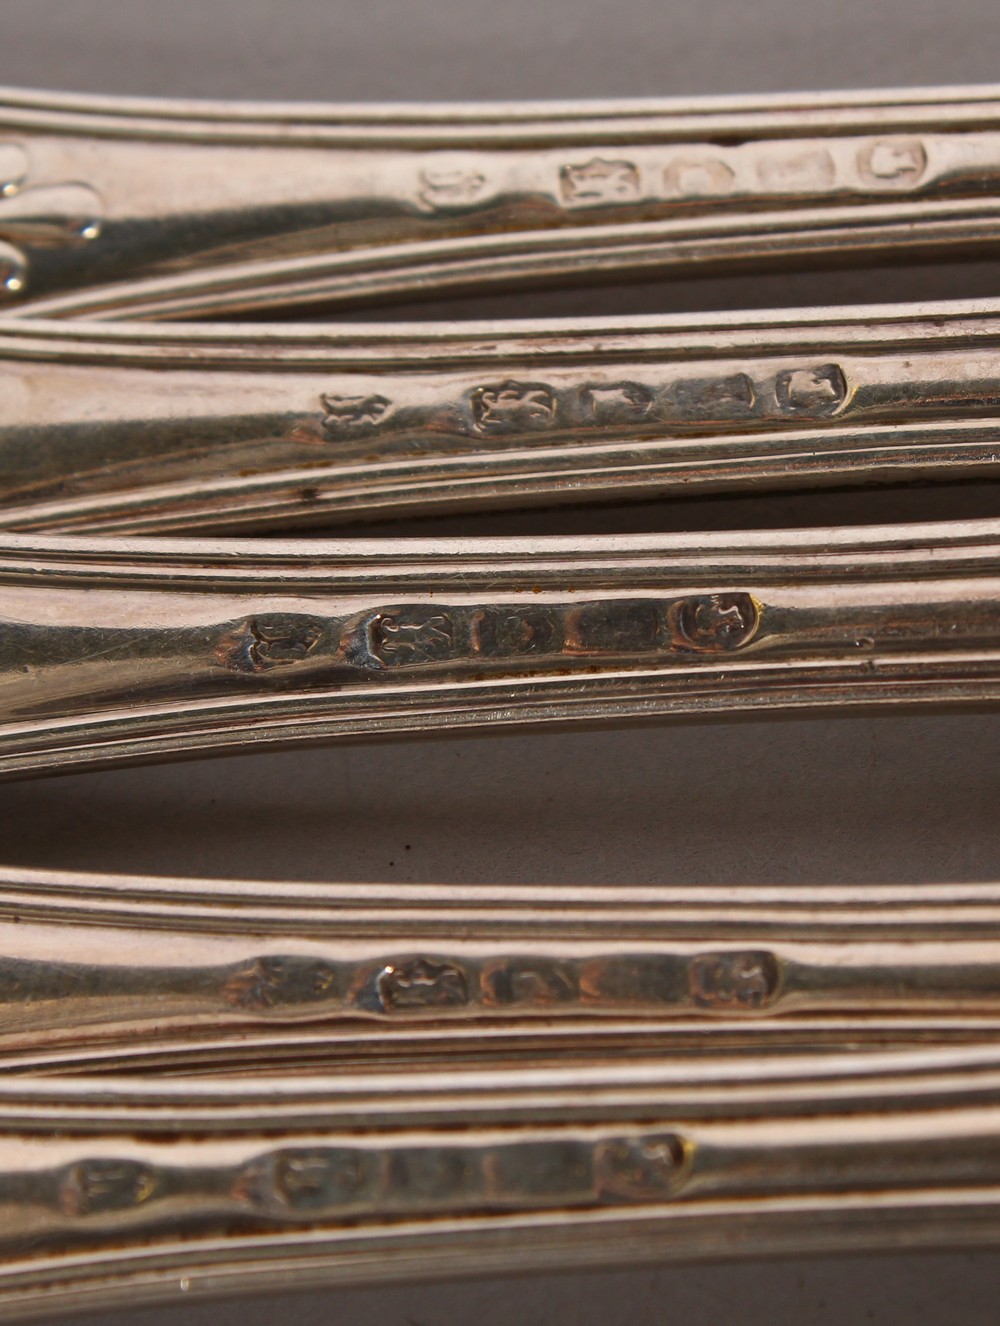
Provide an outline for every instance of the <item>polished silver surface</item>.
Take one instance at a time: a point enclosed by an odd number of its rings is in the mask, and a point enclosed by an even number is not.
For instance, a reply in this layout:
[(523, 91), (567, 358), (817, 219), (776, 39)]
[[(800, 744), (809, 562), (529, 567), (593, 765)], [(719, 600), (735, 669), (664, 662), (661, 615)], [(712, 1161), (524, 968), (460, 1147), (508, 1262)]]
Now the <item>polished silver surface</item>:
[(984, 521), (741, 534), (494, 540), (407, 540), (391, 548), (377, 541), (194, 542), (8, 535), (0, 547), (0, 773), (16, 774), (345, 737), (360, 738), (539, 723), (785, 711), (821, 707), (989, 704), (1000, 698), (1000, 524)]
[[(311, 1052), (294, 1030), (323, 1028), (330, 1058), (395, 1069), (435, 1055), (442, 1064), (490, 1060), (494, 1038), (502, 1061), (519, 1042), (524, 1060), (601, 1054), (611, 1059), (648, 1053), (656, 1038), (668, 1054), (675, 1025), (681, 1047), (754, 1046), (753, 1028), (764, 1025), (757, 1049), (858, 1039), (862, 1043), (994, 1036), (1000, 1017), (1000, 887), (994, 885), (740, 890), (694, 888), (474, 888), (374, 885), (267, 885), (251, 881), (138, 879), (7, 870), (0, 872), (0, 1050), (7, 1066), (82, 1066), (92, 1052), (99, 1067), (170, 1059), (176, 1071), (187, 1054), (195, 1064), (248, 1036), (240, 1063), (248, 1074)], [(580, 1019), (590, 1028), (592, 1046), (572, 1028)], [(416, 1024), (431, 1030), (423, 1040), (406, 1038)], [(452, 1042), (448, 1028), (466, 1033)]]
[(11, 299), (32, 295), (33, 311), (50, 316), (198, 317), (294, 306), (422, 297), (448, 290), (791, 262), (812, 263), (875, 253), (923, 257), (995, 248), (1000, 232), (1000, 94), (995, 87), (711, 99), (518, 104), (336, 106), (189, 103), (5, 90), (0, 98), (0, 282)]
[(309, 1284), (431, 1275), (457, 1253), (466, 1274), (516, 1262), (525, 1270), (606, 1261), (638, 1263), (728, 1251), (727, 1256), (838, 1248), (973, 1244), (995, 1238), (998, 1212), (996, 1108), (1000, 1069), (995, 1047), (747, 1060), (705, 1057), (696, 1064), (637, 1063), (586, 1068), (432, 1073), (256, 1079), (241, 1082), (7, 1078), (0, 1080), (0, 1303), (8, 1314), (33, 1315), (97, 1303), (176, 1301), (194, 1287), (199, 1295)]
[[(922, 714), (905, 717), (640, 730), (541, 733), (503, 739), (261, 752), (254, 760), (124, 769), (5, 787), (0, 802), (3, 859), (153, 872), (480, 881), (503, 879), (750, 881), (993, 878), (998, 871), (992, 834), (997, 714)], [(278, 1256), (266, 1229), (247, 1230), (243, 1248), (177, 1235), (171, 1264), (160, 1241), (114, 1263), (129, 1236), (99, 1251), (91, 1234), (73, 1236), (80, 1297), (57, 1248), (17, 1265), (49, 1288), (41, 1313), (66, 1318), (74, 1308), (113, 1306), (132, 1321), (263, 1323), (289, 1311), (304, 1323), (342, 1319), (366, 1326), (409, 1322), (592, 1326), (665, 1317), (716, 1325), (737, 1316), (749, 1326), (882, 1320), (937, 1326), (992, 1316), (996, 1253), (913, 1254), (913, 1248), (996, 1238), (983, 1188), (973, 1194), (741, 1199), (724, 1236), (698, 1246), (688, 1231), (707, 1222), (677, 1199), (655, 1236), (647, 1209), (571, 1213), (572, 1229), (561, 1235), (544, 1215), (507, 1212), (467, 1236), (440, 1216), (362, 1249), (366, 1230), (299, 1236), (285, 1279), (261, 1280)], [(35, 0), (4, 12), (0, 72), (7, 83), (205, 96), (340, 98), (569, 97), (861, 84), (968, 81), (996, 76), (996, 22), (982, 0), (955, 0), (946, 7), (900, 5), (889, 0), (823, 7), (768, 0), (751, 10), (724, 0), (693, 6), (507, 3), (335, 6), (300, 0), (277, 11), (262, 0), (189, 3)], [(934, 271), (929, 265), (870, 276), (828, 274), (712, 280), (703, 281), (596, 292), (586, 287), (541, 300), (513, 293), (426, 312), (483, 317), (684, 307), (836, 303), (996, 292), (989, 266)], [(713, 504), (662, 513), (664, 521), (770, 525), (990, 513), (986, 484), (977, 493), (881, 494), (739, 501), (747, 515)], [(781, 1036), (836, 1037), (835, 1019), (785, 1017), (679, 1020), (672, 1049), (647, 1039), (650, 1054), (697, 1053), (700, 1036), (717, 1046), (782, 1023)], [(416, 1022), (395, 1037), (397, 1095), (438, 1031)], [(289, 1055), (322, 1055), (323, 1028), (277, 1028)], [(742, 1264), (678, 1267), (672, 1256), (732, 1256), (756, 1243), (761, 1257)], [(479, 1269), (494, 1281), (429, 1288), (413, 1281)], [(858, 1249), (851, 1262), (765, 1259), (764, 1255)], [(642, 516), (591, 511), (575, 518), (596, 532)], [(317, 1263), (322, 1242), (345, 1252), (334, 1285)], [(591, 1269), (648, 1251), (647, 1270), (601, 1274)], [(257, 1046), (217, 1034), (233, 1067)], [(518, 1278), (511, 1270), (545, 1263), (572, 1273)], [(457, 1019), (445, 1028), (456, 1055), (470, 1043)], [(30, 284), (47, 252), (24, 246)], [(346, 1025), (331, 1043), (331, 1064), (349, 1039)], [(67, 1195), (94, 1190), (89, 1181), (64, 1184)], [(62, 256), (83, 261), (99, 239)], [(172, 1305), (159, 1311), (141, 1307), (157, 1294)], [(352, 1276), (380, 1287), (345, 1291)], [(288, 1296), (277, 1304), (260, 1292), (270, 1286)], [(242, 1295), (226, 1309), (214, 1295)]]
[(586, 501), (994, 477), (1000, 448), (1000, 300), (625, 320), (413, 325), (161, 327), (0, 320), (0, 529), (114, 533), (227, 532)]

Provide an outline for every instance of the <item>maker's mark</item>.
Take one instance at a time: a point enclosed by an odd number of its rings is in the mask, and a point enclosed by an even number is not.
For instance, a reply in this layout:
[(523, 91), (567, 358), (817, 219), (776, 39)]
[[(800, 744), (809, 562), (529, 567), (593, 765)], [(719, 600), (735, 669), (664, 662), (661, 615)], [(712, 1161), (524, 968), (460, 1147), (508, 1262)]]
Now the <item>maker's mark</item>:
[(226, 636), (216, 649), (216, 657), (231, 671), (252, 674), (296, 663), (307, 657), (316, 647), (327, 625), (324, 619), (303, 614), (286, 613), (260, 614), (247, 620), (239, 630)]

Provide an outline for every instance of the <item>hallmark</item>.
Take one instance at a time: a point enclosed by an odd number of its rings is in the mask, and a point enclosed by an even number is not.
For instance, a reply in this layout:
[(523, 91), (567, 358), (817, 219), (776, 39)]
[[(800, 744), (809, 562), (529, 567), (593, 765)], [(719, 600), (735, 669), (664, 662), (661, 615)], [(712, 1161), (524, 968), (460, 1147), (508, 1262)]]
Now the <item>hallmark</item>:
[(377, 1158), (358, 1148), (333, 1147), (329, 1148), (298, 1148), (285, 1150), (274, 1156), (271, 1177), (271, 1192), (281, 1205), (297, 1211), (318, 1211), (350, 1204), (369, 1194), (377, 1174)]
[(277, 1007), (288, 1009), (299, 1004), (328, 1000), (338, 993), (337, 969), (333, 964), (320, 960), (295, 956), (264, 955), (258, 956), (228, 972), (220, 994), (225, 1002), (232, 1007), (251, 1013), (263, 1014)]
[(227, 636), (216, 651), (216, 656), (230, 670), (246, 673), (255, 673), (296, 663), (307, 657), (316, 647), (327, 625), (324, 619), (303, 614), (268, 614), (249, 619), (235, 635)]
[(604, 203), (621, 203), (639, 199), (641, 187), (638, 168), (630, 161), (595, 158), (584, 164), (562, 166), (560, 176), (562, 197), (567, 204), (587, 206)]
[(464, 1198), (474, 1200), (482, 1196), (481, 1152), (477, 1149), (438, 1144), (434, 1146), (401, 1148), (389, 1153), (385, 1189), (389, 1199), (422, 1205), (430, 1203), (443, 1205)]
[(672, 1195), (680, 1185), (688, 1168), (689, 1150), (683, 1139), (674, 1134), (628, 1137), (600, 1142), (595, 1148), (595, 1168), (599, 1193), (602, 1198), (629, 1201), (656, 1201)]
[(758, 164), (758, 177), (765, 188), (781, 193), (807, 193), (825, 191), (833, 185), (835, 177), (835, 165), (830, 153), (824, 149), (810, 149), (785, 156), (763, 157)]
[(385, 413), (390, 404), (389, 399), (377, 394), (350, 397), (333, 394), (324, 394), (321, 399), (326, 411), (322, 422), (325, 429), (331, 434), (343, 434), (365, 430), (377, 424)]
[(585, 388), (582, 395), (585, 411), (596, 424), (631, 424), (647, 415), (653, 402), (653, 392), (643, 385), (631, 382), (622, 382), (605, 385), (591, 384)]
[(775, 955), (767, 951), (723, 952), (699, 954), (692, 958), (689, 967), (689, 986), (692, 999), (696, 1006), (714, 1011), (758, 1011), (768, 1006), (775, 999), (779, 984), (779, 965)]
[(65, 1214), (76, 1217), (121, 1211), (143, 1204), (153, 1195), (156, 1185), (155, 1175), (151, 1167), (143, 1163), (127, 1159), (99, 1158), (84, 1160), (69, 1167), (58, 1187), (58, 1205)]
[(680, 600), (671, 606), (668, 614), (671, 630), (672, 641), (676, 647), (700, 652), (721, 653), (737, 650), (750, 642), (757, 630), (760, 618), (759, 606), (754, 598), (746, 592), (695, 596)]
[(877, 140), (860, 151), (858, 158), (858, 170), (862, 178), (871, 183), (908, 187), (918, 182), (927, 167), (927, 153), (924, 144), (917, 138), (888, 138)]
[(420, 197), (425, 204), (432, 207), (450, 207), (468, 205), (478, 201), (483, 195), (487, 181), (485, 176), (476, 169), (462, 166), (442, 166), (423, 169), (419, 177), (421, 186)]
[(717, 197), (733, 192), (736, 179), (734, 170), (720, 159), (683, 157), (674, 160), (665, 168), (663, 180), (664, 193), (670, 198), (686, 198)]
[(463, 1007), (469, 1003), (468, 979), (463, 969), (453, 963), (436, 961), (425, 958), (412, 958), (388, 963), (379, 972), (375, 980), (375, 988), (382, 1010), (387, 1013)]
[(453, 621), (446, 614), (428, 609), (410, 609), (387, 614), (377, 614), (369, 625), (369, 649), (372, 656), (386, 666), (405, 666), (438, 662), (451, 658), (454, 652)]
[(511, 433), (543, 430), (552, 426), (555, 420), (556, 399), (550, 388), (543, 384), (508, 381), (499, 385), (486, 385), (476, 389), (472, 394), (471, 401), (473, 417), (476, 425), (480, 430), (493, 433)]
[(475, 620), (477, 650), (484, 656), (498, 658), (557, 652), (562, 649), (562, 631), (558, 615), (547, 608), (485, 608)]
[(746, 373), (738, 373), (722, 378), (698, 379), (678, 382), (674, 389), (674, 397), (677, 405), (687, 417), (710, 419), (724, 419), (744, 416), (753, 410), (756, 399), (754, 384)]
[(787, 370), (778, 375), (775, 382), (775, 393), (778, 405), (786, 413), (825, 417), (834, 413), (843, 405), (848, 393), (847, 381), (843, 371), (838, 364), (829, 364), (818, 367)]
[(498, 960), (485, 968), (481, 982), (485, 1004), (499, 1008), (524, 1007), (545, 1009), (558, 1005), (573, 1004), (579, 1002), (579, 985), (574, 969), (568, 964), (542, 958), (513, 958)]

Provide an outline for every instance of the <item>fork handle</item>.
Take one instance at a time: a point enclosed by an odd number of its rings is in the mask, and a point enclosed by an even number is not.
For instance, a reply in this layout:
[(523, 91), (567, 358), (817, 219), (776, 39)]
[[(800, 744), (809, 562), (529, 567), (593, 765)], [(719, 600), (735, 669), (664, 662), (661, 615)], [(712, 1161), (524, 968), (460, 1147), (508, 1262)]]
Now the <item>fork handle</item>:
[(718, 262), (761, 264), (883, 251), (939, 252), (995, 244), (1000, 230), (1000, 93), (995, 88), (937, 92), (714, 101), (435, 107), (279, 107), (61, 97), (8, 90), (0, 96), (0, 289), (53, 315), (192, 317), (312, 303), (427, 296), (450, 288), (695, 269)]

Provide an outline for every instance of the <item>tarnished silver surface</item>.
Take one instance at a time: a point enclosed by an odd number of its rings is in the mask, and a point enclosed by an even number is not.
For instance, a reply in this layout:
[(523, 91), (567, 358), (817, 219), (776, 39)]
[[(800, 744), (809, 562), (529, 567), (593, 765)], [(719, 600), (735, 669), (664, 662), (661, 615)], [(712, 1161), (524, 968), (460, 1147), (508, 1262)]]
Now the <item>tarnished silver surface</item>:
[[(996, 1243), (1000, 1219), (1000, 893), (994, 885), (854, 890), (471, 890), (136, 880), (0, 874), (0, 1310), (10, 1315), (322, 1283), (701, 1256)], [(0, 329), (0, 527), (110, 532), (234, 529), (635, 493), (992, 475), (1000, 413), (1000, 304), (539, 327), (161, 330), (111, 325), (122, 317), (170, 318), (430, 294), (451, 288), (890, 254), (972, 253), (1000, 239), (1000, 91), (977, 90), (590, 106), (353, 109), (190, 106), (9, 94), (0, 100), (0, 273), (12, 314)], [(0, 772), (11, 775), (300, 741), (519, 724), (1000, 700), (1000, 521), (970, 524), (658, 538), (370, 543), (117, 543), (13, 533), (0, 538)], [(101, 329), (64, 321), (83, 312), (113, 321)]]
[(305, 1283), (350, 1282), (433, 1274), (445, 1265), (468, 1274), (514, 1263), (525, 1270), (578, 1263), (635, 1263), (724, 1252), (728, 1255), (990, 1241), (998, 1232), (1000, 1057), (995, 1047), (747, 1059), (493, 1071), (255, 1079), (241, 1082), (2, 1078), (0, 1090), (0, 1308), (17, 1316), (53, 1312), (65, 1306), (153, 1301)]
[(1000, 301), (588, 322), (440, 325), (183, 328), (0, 321), (0, 528), (139, 533), (274, 528), (538, 503), (827, 485), (991, 477), (1000, 452)]
[(0, 772), (14, 774), (294, 742), (537, 723), (787, 711), (801, 708), (991, 703), (1000, 697), (1000, 522), (981, 521), (774, 533), (495, 540), (403, 541), (390, 550), (378, 541), (194, 542), (7, 535), (0, 547)]
[[(992, 885), (753, 890), (678, 888), (459, 888), (375, 885), (268, 885), (245, 882), (136, 879), (4, 870), (0, 885), (0, 1052), (39, 1057), (46, 1048), (73, 1047), (79, 1059), (116, 1041), (129, 1062), (168, 1053), (162, 1039), (319, 1024), (330, 1034), (345, 1031), (344, 1054), (391, 1066), (396, 1029), (465, 1025), (471, 1034), (458, 1053), (488, 1055), (490, 1035), (517, 1036), (533, 1056), (575, 1048), (565, 1020), (587, 1019), (605, 1054), (642, 1052), (653, 1024), (682, 1020), (685, 1037), (699, 1019), (752, 1023), (798, 1017), (786, 1041), (804, 1041), (803, 1019), (833, 1016), (832, 1039), (874, 1025), (877, 1041), (893, 1023), (900, 1038), (947, 1037), (949, 1027), (991, 1037), (1000, 1021), (1000, 887)], [(263, 1071), (269, 1054), (297, 1053), (273, 1034), (257, 1041), (252, 1071)], [(451, 1042), (441, 1033), (436, 1048), (446, 1062)], [(599, 1024), (617, 1020), (608, 1035)]]
[(36, 310), (51, 315), (177, 317), (426, 295), (453, 288), (573, 280), (789, 261), (812, 262), (868, 254), (961, 254), (995, 245), (1000, 235), (1000, 92), (994, 87), (713, 99), (520, 105), (376, 106), (265, 105), (128, 100), (6, 90), (0, 99), (0, 282), (12, 299), (33, 295)]

